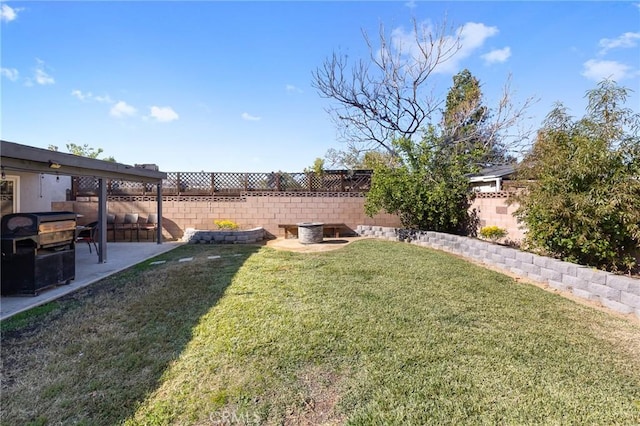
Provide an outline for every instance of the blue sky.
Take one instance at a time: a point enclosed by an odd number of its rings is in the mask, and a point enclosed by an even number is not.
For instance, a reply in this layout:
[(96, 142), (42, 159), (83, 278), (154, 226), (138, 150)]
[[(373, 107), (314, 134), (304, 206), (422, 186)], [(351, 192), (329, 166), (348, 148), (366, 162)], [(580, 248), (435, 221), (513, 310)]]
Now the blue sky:
[(313, 72), (335, 50), (356, 59), (368, 55), (362, 31), (375, 38), (382, 23), (388, 34), (409, 35), (413, 19), (423, 25), (447, 23), (456, 30), (463, 29), (462, 50), (433, 77), (433, 93), (444, 98), (455, 73), (466, 67), (481, 81), (487, 105), (492, 107), (509, 75), (516, 102), (532, 97), (540, 99), (529, 111), (530, 124), (537, 127), (556, 101), (562, 101), (576, 117), (584, 114), (584, 93), (606, 76), (635, 91), (627, 106), (640, 112), (640, 2), (436, 2), (432, 1), (318, 2), (220, 2), (216, 1), (172, 2), (133, 1), (127, 2), (1, 2), (1, 139), (43, 148), (56, 144), (63, 152), (67, 143), (87, 144), (126, 164), (155, 163), (164, 171), (301, 171), (330, 148), (344, 149), (326, 109), (332, 102), (319, 96), (311, 85)]

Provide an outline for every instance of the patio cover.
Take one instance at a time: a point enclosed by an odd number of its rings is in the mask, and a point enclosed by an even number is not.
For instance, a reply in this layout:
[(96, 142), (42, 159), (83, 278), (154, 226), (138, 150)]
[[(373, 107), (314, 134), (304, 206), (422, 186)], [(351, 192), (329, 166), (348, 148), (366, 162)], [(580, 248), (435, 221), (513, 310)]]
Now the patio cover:
[(13, 170), (37, 173), (53, 174), (71, 176), (85, 176), (94, 177), (99, 180), (99, 197), (98, 220), (100, 224), (100, 238), (99, 263), (105, 263), (107, 259), (106, 231), (107, 227), (107, 210), (106, 203), (107, 199), (105, 179), (116, 179), (155, 184), (157, 188), (157, 212), (158, 216), (157, 237), (158, 244), (162, 244), (162, 181), (167, 177), (165, 172), (150, 170), (119, 163), (89, 158), (0, 140), (0, 165), (3, 171)]

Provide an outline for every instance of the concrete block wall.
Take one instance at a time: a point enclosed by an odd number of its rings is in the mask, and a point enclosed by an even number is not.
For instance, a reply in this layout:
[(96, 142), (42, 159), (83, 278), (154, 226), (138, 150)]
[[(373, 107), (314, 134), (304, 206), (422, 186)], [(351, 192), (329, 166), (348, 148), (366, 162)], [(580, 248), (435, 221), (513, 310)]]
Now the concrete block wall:
[(404, 241), (453, 253), (533, 281), (544, 283), (557, 290), (571, 293), (575, 296), (597, 302), (610, 309), (623, 314), (633, 314), (640, 319), (640, 279), (617, 275), (603, 271), (526, 252), (473, 238), (429, 231), (409, 231), (391, 227), (361, 225), (356, 228), (358, 235), (384, 239), (392, 241)]
[[(213, 199), (209, 197), (191, 198), (166, 197), (163, 201), (163, 233), (165, 238), (177, 240), (182, 239), (187, 229), (216, 230), (214, 220), (227, 219), (236, 223), (243, 229), (262, 227), (271, 236), (284, 236), (284, 229), (279, 228), (278, 224), (292, 224), (306, 222), (343, 223), (354, 232), (359, 223), (395, 227), (401, 226), (399, 218), (394, 215), (383, 213), (371, 218), (364, 213), (365, 198), (360, 194), (338, 193), (288, 193), (274, 196), (254, 194), (244, 196)], [(125, 213), (138, 213), (142, 219), (156, 211), (156, 200), (151, 197), (132, 197), (120, 200), (109, 200), (107, 204), (108, 211), (123, 217)], [(82, 219), (87, 223), (97, 219), (97, 199), (88, 198), (70, 202), (52, 202), (52, 209), (73, 211), (85, 215)]]
[(513, 214), (519, 206), (517, 203), (507, 204), (509, 193), (505, 191), (500, 192), (488, 193), (477, 193), (475, 198), (472, 203), (470, 210), (475, 209), (478, 214), (480, 220), (479, 227), (490, 226), (497, 226), (507, 230), (508, 234), (505, 239), (513, 241), (522, 241), (524, 235), (524, 231)]

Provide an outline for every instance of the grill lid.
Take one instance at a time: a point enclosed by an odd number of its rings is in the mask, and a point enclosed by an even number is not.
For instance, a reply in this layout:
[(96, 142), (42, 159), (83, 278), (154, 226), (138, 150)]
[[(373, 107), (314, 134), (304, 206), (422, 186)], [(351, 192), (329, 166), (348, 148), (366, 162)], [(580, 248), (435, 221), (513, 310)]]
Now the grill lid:
[(34, 213), (15, 213), (6, 215), (1, 218), (0, 229), (3, 238), (11, 237), (37, 235), (41, 233), (45, 233), (71, 230), (75, 230), (76, 218), (75, 212), (38, 212)]

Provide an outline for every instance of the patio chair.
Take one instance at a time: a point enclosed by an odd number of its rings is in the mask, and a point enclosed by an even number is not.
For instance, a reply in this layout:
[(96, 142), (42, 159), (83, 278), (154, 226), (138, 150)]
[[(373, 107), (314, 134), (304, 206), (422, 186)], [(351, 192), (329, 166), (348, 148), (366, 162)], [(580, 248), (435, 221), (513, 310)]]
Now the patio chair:
[(89, 247), (90, 253), (92, 253), (91, 244), (93, 244), (98, 254), (98, 248), (96, 242), (98, 238), (99, 222), (95, 221), (88, 224), (79, 228), (79, 231), (76, 237), (76, 242), (87, 242)]
[(123, 233), (123, 237), (126, 237), (126, 231), (129, 230), (130, 234), (130, 241), (133, 241), (133, 232), (135, 229), (137, 236), (137, 241), (139, 241), (139, 223), (138, 225), (139, 213), (127, 213), (124, 217), (124, 221), (122, 225)]
[(138, 228), (141, 230), (146, 231), (146, 238), (148, 241), (149, 232), (152, 232), (152, 239), (155, 243), (155, 239), (158, 221), (158, 214), (149, 214), (145, 223), (140, 224)]
[(109, 231), (113, 231), (113, 240), (115, 243), (116, 239), (116, 232), (117, 228), (116, 215), (114, 214), (109, 213), (108, 215), (107, 213), (107, 241), (108, 239), (108, 235)]

